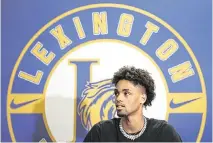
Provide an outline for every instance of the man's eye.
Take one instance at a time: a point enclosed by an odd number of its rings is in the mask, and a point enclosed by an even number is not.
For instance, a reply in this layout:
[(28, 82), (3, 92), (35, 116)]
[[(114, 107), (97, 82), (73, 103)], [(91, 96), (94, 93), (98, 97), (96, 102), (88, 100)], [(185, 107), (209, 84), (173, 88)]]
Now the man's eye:
[(118, 92), (114, 92), (114, 95), (117, 96), (118, 94)]
[(130, 95), (130, 92), (124, 92), (125, 97), (126, 95)]

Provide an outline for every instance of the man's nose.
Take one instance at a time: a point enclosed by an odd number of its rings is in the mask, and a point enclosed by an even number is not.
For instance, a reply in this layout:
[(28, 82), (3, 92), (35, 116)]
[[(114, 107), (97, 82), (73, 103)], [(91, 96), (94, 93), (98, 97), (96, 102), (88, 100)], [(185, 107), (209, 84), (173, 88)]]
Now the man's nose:
[(123, 96), (124, 95), (120, 94), (116, 96), (116, 101), (120, 101), (119, 102), (123, 100)]

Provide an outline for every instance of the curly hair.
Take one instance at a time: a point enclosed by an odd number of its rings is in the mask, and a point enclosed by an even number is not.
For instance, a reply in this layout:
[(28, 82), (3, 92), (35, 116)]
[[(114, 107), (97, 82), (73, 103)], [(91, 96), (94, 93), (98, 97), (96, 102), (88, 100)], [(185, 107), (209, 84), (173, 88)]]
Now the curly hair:
[(133, 66), (125, 66), (121, 68), (114, 74), (112, 81), (113, 84), (117, 85), (117, 83), (121, 80), (126, 80), (130, 81), (135, 85), (139, 85), (143, 86), (146, 90), (147, 99), (144, 104), (145, 108), (147, 106), (151, 106), (154, 99), (156, 95), (155, 90), (155, 85), (154, 81), (150, 75), (151, 74), (147, 71), (142, 69), (136, 68)]

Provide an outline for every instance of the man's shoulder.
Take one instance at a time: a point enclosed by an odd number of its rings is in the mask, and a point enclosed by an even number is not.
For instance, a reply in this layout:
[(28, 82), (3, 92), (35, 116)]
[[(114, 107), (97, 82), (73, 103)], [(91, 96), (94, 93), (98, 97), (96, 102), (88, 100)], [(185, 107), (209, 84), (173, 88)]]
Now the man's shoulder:
[(164, 120), (156, 119), (152, 118), (148, 118), (148, 123), (150, 127), (157, 128), (161, 128), (168, 125), (168, 122)]
[(119, 118), (112, 118), (114, 119), (104, 120), (100, 121), (95, 124), (92, 128), (91, 131), (97, 131), (101, 133), (109, 132), (113, 133), (116, 129), (117, 126), (119, 122)]
[(150, 129), (153, 130), (154, 133), (158, 136), (158, 140), (161, 142), (180, 142), (182, 141), (180, 136), (174, 127), (166, 121), (164, 120), (155, 119), (151, 118), (153, 119), (148, 119), (148, 121), (150, 125)]
[(163, 132), (161, 131), (166, 132), (174, 132), (175, 130), (175, 128), (165, 120), (156, 119), (152, 118), (148, 119), (148, 125), (151, 130), (158, 132)]
[(111, 119), (99, 121), (100, 122), (96, 123), (96, 126), (101, 126), (99, 127), (109, 125), (114, 125), (118, 123), (120, 119), (121, 118), (113, 118)]

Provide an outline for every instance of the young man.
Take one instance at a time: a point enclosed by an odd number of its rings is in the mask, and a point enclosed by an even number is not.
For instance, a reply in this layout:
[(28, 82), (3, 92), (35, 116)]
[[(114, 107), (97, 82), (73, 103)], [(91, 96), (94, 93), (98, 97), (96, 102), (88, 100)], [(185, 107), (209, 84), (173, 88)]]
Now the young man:
[(115, 93), (115, 102), (116, 106), (117, 114), (120, 118), (115, 118), (105, 121), (101, 121), (93, 126), (85, 138), (83, 142), (127, 142), (131, 141), (140, 142), (182, 142), (180, 137), (173, 127), (163, 120), (159, 120), (145, 117), (143, 114), (143, 108), (147, 106), (151, 106), (152, 102), (155, 97), (155, 85), (154, 81), (148, 72), (144, 70), (133, 67), (129, 67), (125, 66), (127, 67), (122, 67), (119, 71), (115, 73), (112, 82), (115, 86), (114, 95)]

